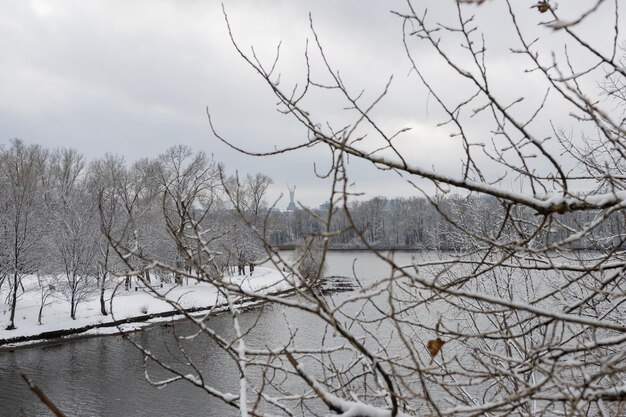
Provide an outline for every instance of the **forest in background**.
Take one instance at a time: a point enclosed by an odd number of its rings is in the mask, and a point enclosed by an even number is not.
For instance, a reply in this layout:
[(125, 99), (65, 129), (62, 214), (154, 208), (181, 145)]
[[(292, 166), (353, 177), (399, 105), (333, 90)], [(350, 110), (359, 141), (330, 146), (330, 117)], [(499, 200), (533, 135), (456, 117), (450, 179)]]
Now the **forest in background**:
[[(601, 214), (601, 210), (563, 213), (551, 219), (548, 226), (536, 234), (533, 225), (538, 219), (533, 210), (521, 207), (512, 208), (493, 197), (478, 197), (472, 194), (462, 196), (453, 194), (434, 197), (402, 197), (394, 198), (376, 197), (366, 200), (350, 202), (348, 210), (334, 210), (330, 224), (331, 232), (330, 247), (336, 249), (364, 249), (370, 246), (379, 249), (450, 250), (477, 249), (488, 246), (484, 241), (485, 236), (495, 239), (499, 235), (512, 241), (531, 239), (531, 246), (542, 247), (553, 242), (559, 242), (573, 234), (584, 225), (592, 223)], [(311, 210), (301, 209), (291, 212), (270, 212), (269, 219), (272, 226), (268, 239), (272, 244), (289, 246), (299, 239), (323, 231), (328, 214), (325, 206)], [(624, 234), (624, 217), (619, 213), (612, 213), (608, 218), (587, 234), (571, 242), (568, 247), (572, 249), (589, 250), (611, 250), (623, 246)], [(519, 221), (502, 228), (499, 221), (509, 209), (512, 216)], [(482, 236), (482, 239), (472, 239), (471, 236)]]

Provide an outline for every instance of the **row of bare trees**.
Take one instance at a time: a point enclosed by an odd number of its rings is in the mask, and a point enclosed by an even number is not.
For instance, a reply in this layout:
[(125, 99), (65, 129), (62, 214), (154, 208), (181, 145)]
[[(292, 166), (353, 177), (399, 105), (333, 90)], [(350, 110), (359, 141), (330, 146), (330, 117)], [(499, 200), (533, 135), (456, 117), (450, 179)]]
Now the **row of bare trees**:
[[(449, 220), (452, 216), (465, 228), (477, 234), (494, 236), (499, 233), (505, 233), (512, 237), (523, 237), (527, 229), (507, 229), (499, 232), (500, 224), (493, 220), (503, 215), (505, 208), (494, 198), (479, 198), (475, 196), (445, 195), (437, 197), (436, 208), (426, 197), (394, 198), (377, 197), (367, 200), (357, 200), (350, 202), (349, 218), (344, 211), (338, 210), (332, 216), (331, 230), (343, 232), (330, 237), (330, 246), (335, 249), (361, 249), (371, 246), (382, 249), (456, 250), (472, 244)], [(268, 220), (272, 225), (268, 239), (269, 243), (279, 246), (289, 244), (323, 230), (326, 206), (315, 209), (300, 209), (293, 212), (272, 212)], [(571, 242), (568, 247), (583, 250), (600, 250), (621, 245), (625, 221), (618, 213), (614, 213), (583, 238)], [(590, 221), (599, 214), (598, 210), (563, 214), (548, 232), (537, 235), (533, 240), (532, 245), (546, 244), (545, 239), (559, 240), (568, 235), (570, 230)], [(516, 215), (530, 223), (535, 215), (529, 210), (518, 210)]]
[[(149, 263), (147, 259), (159, 259), (162, 264), (181, 269), (188, 264), (181, 251), (188, 248), (180, 247), (190, 226), (190, 218), (212, 231), (204, 236), (214, 250), (234, 255), (226, 263), (242, 258), (248, 263), (259, 256), (259, 244), (236, 213), (225, 190), (238, 195), (233, 201), (251, 222), (257, 222), (266, 208), (262, 199), (272, 179), (261, 174), (246, 176), (243, 181), (226, 176), (222, 166), (202, 152), (195, 152), (184, 146), (174, 146), (154, 159), (144, 159), (128, 165), (121, 156), (111, 155), (86, 163), (82, 155), (71, 149), (49, 150), (37, 145), (29, 145), (19, 140), (14, 140), (0, 150), (0, 234), (0, 293), (9, 310), (7, 329), (15, 328), (15, 315), (21, 295), (26, 291), (38, 291), (41, 295), (40, 323), (43, 308), (54, 298), (64, 298), (69, 304), (69, 314), (74, 319), (79, 303), (89, 297), (99, 296), (101, 313), (107, 315), (106, 289), (115, 284), (109, 278), (124, 276), (126, 272), (141, 268)], [(169, 271), (146, 271), (143, 279), (151, 280), (150, 272), (166, 277)], [(38, 277), (25, 284), (25, 276)]]

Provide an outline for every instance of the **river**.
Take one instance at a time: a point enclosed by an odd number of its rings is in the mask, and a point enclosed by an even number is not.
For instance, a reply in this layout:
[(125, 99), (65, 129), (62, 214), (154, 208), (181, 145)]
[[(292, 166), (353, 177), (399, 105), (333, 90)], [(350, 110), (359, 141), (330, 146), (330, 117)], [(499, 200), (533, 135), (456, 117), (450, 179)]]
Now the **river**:
[[(74, 340), (50, 346), (16, 350), (12, 352), (0, 353), (0, 416), (31, 416), (50, 415), (47, 410), (28, 389), (20, 374), (26, 374), (69, 416), (221, 416), (238, 415), (237, 411), (187, 383), (177, 382), (158, 390), (147, 382), (144, 374), (143, 355), (124, 338), (117, 335)], [(319, 344), (323, 328), (312, 321), (307, 313), (293, 309), (284, 309), (273, 304), (245, 311), (240, 317), (243, 327), (252, 326), (253, 330), (245, 339), (249, 346), (266, 346), (289, 336), (285, 321), (287, 316), (292, 328), (298, 328), (299, 343), (303, 346)], [(200, 368), (207, 381), (217, 387), (236, 391), (239, 375), (232, 359), (206, 337), (200, 337), (185, 345), (186, 352)], [(371, 253), (361, 251), (329, 252), (327, 264), (327, 276), (353, 276), (353, 268), (363, 283), (388, 274), (388, 267)], [(132, 337), (155, 354), (173, 363), (183, 362), (171, 333), (184, 334), (194, 331), (190, 323), (178, 323), (175, 327), (168, 325), (156, 325)], [(221, 333), (232, 333), (232, 318), (225, 314), (209, 318), (209, 325)], [(398, 252), (395, 256), (400, 263), (409, 263), (412, 255), (406, 252)], [(167, 376), (154, 366), (147, 366), (153, 377)], [(332, 294), (336, 301), (341, 301), (349, 292)]]

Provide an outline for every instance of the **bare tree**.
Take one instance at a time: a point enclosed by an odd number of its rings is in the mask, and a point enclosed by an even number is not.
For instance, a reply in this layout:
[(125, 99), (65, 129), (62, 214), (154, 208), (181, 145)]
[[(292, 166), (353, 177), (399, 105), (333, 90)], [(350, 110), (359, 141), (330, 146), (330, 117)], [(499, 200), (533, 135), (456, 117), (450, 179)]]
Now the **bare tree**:
[[(107, 233), (107, 228), (102, 229), (116, 255), (122, 262), (123, 267), (128, 271), (145, 265), (143, 258), (143, 251), (155, 240), (165, 232), (162, 227), (162, 217), (157, 214), (161, 212), (157, 207), (159, 203), (158, 198), (161, 192), (160, 186), (157, 178), (160, 167), (157, 161), (143, 159), (136, 162), (129, 168), (121, 169), (115, 182), (116, 193), (119, 197), (121, 204), (120, 226), (116, 229), (114, 234)], [(132, 276), (127, 275), (125, 282), (126, 290), (130, 288)], [(159, 236), (154, 236), (155, 230), (163, 231)], [(106, 208), (100, 206), (101, 216), (107, 216), (102, 212)]]
[(92, 199), (97, 202), (102, 232), (99, 236), (97, 257), (98, 261), (97, 278), (100, 288), (100, 309), (102, 315), (107, 315), (105, 296), (105, 292), (107, 285), (107, 279), (111, 270), (120, 273), (121, 262), (111, 246), (120, 240), (124, 225), (123, 197), (125, 196), (124, 181), (127, 175), (127, 169), (122, 158), (107, 154), (103, 159), (92, 162), (89, 167), (87, 186), (92, 194)]
[(242, 182), (238, 174), (228, 177), (222, 175), (221, 179), (226, 200), (230, 202), (230, 207), (226, 207), (223, 217), (225, 221), (223, 225), (224, 234), (220, 246), (228, 255), (230, 262), (235, 262), (244, 273), (246, 264), (255, 262), (264, 257), (263, 242), (259, 239), (259, 235), (266, 235), (268, 227), (267, 217), (269, 213), (265, 198), (267, 189), (273, 182), (272, 178), (260, 173), (253, 175), (248, 174)]
[(268, 187), (274, 183), (271, 177), (261, 173), (257, 173), (253, 175), (249, 174), (246, 177), (246, 190), (248, 195), (249, 205), (249, 214), (253, 225), (258, 226), (261, 224), (264, 215), (267, 211), (267, 206), (265, 203), (265, 198)]
[(78, 304), (93, 292), (95, 282), (91, 282), (96, 274), (94, 263), (96, 259), (98, 234), (97, 211), (96, 201), (90, 196), (85, 187), (82, 156), (73, 150), (62, 149), (52, 154), (50, 166), (51, 191), (53, 195), (48, 205), (53, 214), (55, 225), (55, 233), (52, 239), (53, 254), (58, 270), (65, 278), (61, 289), (70, 304), (70, 317), (75, 320)]
[[(202, 253), (195, 239), (194, 231), (214, 209), (217, 202), (217, 190), (220, 186), (220, 165), (216, 163), (203, 152), (194, 153), (190, 148), (180, 145), (169, 149), (158, 158), (159, 166), (157, 173), (157, 178), (161, 193), (162, 214), (167, 231), (174, 239), (169, 241), (175, 244), (171, 251), (175, 258), (170, 265), (175, 265), (177, 269), (184, 269), (191, 273), (193, 265), (189, 258), (194, 258), (196, 264), (202, 264)], [(203, 243), (214, 239), (208, 234), (204, 234)], [(175, 274), (178, 283), (183, 283), (181, 274)]]
[(53, 303), (54, 301), (49, 300), (51, 296), (56, 293), (56, 281), (49, 276), (42, 276), (41, 274), (37, 274), (37, 282), (39, 287), (40, 299), (40, 306), (38, 314), (38, 324), (42, 326), (42, 322), (43, 312), (44, 308)]
[(47, 226), (47, 217), (44, 212), (41, 190), (41, 179), (45, 170), (47, 154), (41, 147), (34, 145), (27, 146), (21, 140), (15, 139), (10, 142), (10, 147), (2, 152), (0, 156), (0, 174), (2, 178), (3, 192), (2, 208), (4, 213), (3, 240), (5, 239), (7, 252), (3, 256), (5, 274), (9, 277), (11, 313), (7, 330), (15, 329), (15, 313), (21, 280), (27, 273), (33, 273), (36, 269), (35, 263), (38, 258), (39, 245)]
[(325, 276), (324, 251), (323, 244), (318, 237), (309, 236), (305, 238), (301, 238), (297, 243), (295, 247), (294, 258), (294, 262), (297, 273), (301, 277), (304, 284), (312, 288), (316, 287)]

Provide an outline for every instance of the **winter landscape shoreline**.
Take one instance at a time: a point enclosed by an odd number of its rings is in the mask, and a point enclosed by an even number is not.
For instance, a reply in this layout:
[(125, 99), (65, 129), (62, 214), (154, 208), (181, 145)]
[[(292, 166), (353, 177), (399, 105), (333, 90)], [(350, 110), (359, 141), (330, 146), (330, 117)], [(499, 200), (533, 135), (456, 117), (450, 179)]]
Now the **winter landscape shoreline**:
[[(4, 352), (43, 346), (89, 337), (112, 335), (143, 330), (152, 326), (170, 322), (185, 320), (187, 315), (205, 314), (212, 309), (217, 315), (229, 309), (226, 300), (218, 295), (216, 288), (205, 282), (188, 283), (185, 285), (163, 284), (162, 297), (150, 294), (146, 288), (135, 285), (128, 291), (118, 291), (119, 283), (115, 288), (109, 289), (107, 304), (113, 312), (105, 316), (101, 315), (98, 308), (99, 299), (95, 295), (83, 301), (76, 320), (69, 319), (63, 300), (58, 299), (49, 305), (44, 316), (45, 322), (40, 325), (35, 323), (35, 312), (38, 308), (35, 291), (26, 291), (18, 315), (20, 321), (16, 330), (0, 330), (0, 352)], [(253, 276), (234, 276), (230, 278), (245, 290), (261, 294), (271, 294), (275, 296), (285, 296), (293, 293), (293, 287), (278, 270), (266, 267), (257, 267)], [(258, 300), (241, 300), (237, 303), (240, 308), (251, 308), (263, 303)], [(175, 310), (168, 301), (174, 301), (184, 308)]]

